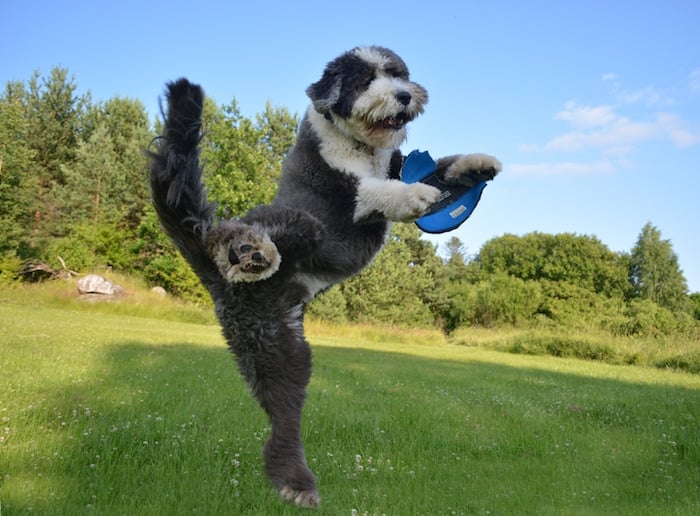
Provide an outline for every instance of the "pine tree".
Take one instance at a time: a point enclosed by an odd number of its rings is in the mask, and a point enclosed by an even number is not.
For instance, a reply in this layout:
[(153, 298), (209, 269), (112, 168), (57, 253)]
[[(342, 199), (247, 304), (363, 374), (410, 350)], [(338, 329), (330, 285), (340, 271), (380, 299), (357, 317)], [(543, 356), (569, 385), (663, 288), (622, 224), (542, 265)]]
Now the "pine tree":
[(28, 238), (26, 230), (31, 221), (31, 205), (35, 189), (34, 178), (30, 173), (34, 153), (29, 147), (26, 141), (28, 126), (25, 114), (25, 92), (21, 83), (8, 83), (5, 92), (0, 99), (0, 256), (9, 253), (20, 256)]

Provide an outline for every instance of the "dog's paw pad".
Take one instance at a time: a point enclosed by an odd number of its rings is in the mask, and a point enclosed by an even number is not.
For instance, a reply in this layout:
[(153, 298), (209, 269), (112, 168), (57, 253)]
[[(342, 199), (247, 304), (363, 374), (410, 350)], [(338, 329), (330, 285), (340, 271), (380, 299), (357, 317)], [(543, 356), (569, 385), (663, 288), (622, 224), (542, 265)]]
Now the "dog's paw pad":
[(279, 491), (279, 495), (285, 500), (293, 503), (298, 506), (306, 508), (316, 508), (320, 506), (320, 496), (316, 490), (297, 490), (288, 485), (284, 485)]
[(281, 257), (275, 245), (265, 233), (258, 233), (249, 226), (241, 224), (235, 224), (224, 228), (219, 228), (209, 236), (217, 240), (209, 245), (213, 250), (214, 260), (223, 276), (230, 282), (253, 282), (267, 279), (277, 271), (281, 262)]

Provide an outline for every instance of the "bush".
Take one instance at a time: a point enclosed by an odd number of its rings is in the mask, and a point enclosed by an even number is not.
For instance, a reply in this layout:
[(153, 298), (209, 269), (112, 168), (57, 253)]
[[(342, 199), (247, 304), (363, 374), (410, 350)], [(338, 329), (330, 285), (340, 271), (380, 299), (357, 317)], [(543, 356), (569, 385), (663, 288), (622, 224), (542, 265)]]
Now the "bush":
[(700, 292), (695, 292), (689, 296), (691, 302), (692, 310), (694, 318), (700, 320)]
[(43, 259), (55, 269), (61, 269), (62, 265), (58, 257), (62, 258), (69, 269), (81, 272), (85, 272), (102, 267), (112, 267), (123, 271), (128, 270), (133, 260), (130, 247), (124, 244), (131, 241), (132, 237), (127, 231), (111, 224), (96, 225), (85, 223), (73, 227), (70, 234), (64, 237), (55, 239), (47, 245), (41, 254)]
[(550, 355), (558, 357), (580, 358), (591, 360), (598, 360), (608, 362), (617, 362), (616, 353), (612, 346), (599, 340), (569, 336), (564, 334), (545, 334), (537, 332), (529, 332), (512, 338), (506, 348), (508, 352), (535, 355)]
[(583, 329), (593, 328), (604, 329), (620, 324), (624, 319), (624, 303), (622, 299), (603, 296), (580, 286), (564, 281), (551, 281), (543, 280), (538, 283), (542, 287), (543, 300), (538, 310), (542, 314), (554, 321), (560, 327)]
[(0, 256), (0, 285), (9, 285), (17, 279), (22, 269), (23, 263), (21, 259), (12, 251)]
[(210, 303), (210, 298), (207, 291), (201, 284), (197, 276), (191, 269), (185, 260), (180, 255), (166, 254), (154, 257), (146, 262), (142, 271), (145, 279), (149, 284), (163, 287), (168, 292), (189, 301)]
[(316, 297), (308, 306), (307, 313), (311, 318), (318, 319), (338, 324), (342, 323), (347, 321), (347, 304), (343, 295), (339, 287), (335, 286)]
[(669, 310), (658, 305), (652, 301), (647, 299), (633, 299), (629, 304), (625, 312), (626, 319), (619, 330), (621, 334), (639, 337), (657, 337), (670, 335), (679, 332), (684, 332), (688, 330), (689, 321), (684, 320), (683, 314), (674, 314)]
[(654, 365), (661, 368), (669, 368), (686, 371), (691, 373), (700, 374), (700, 352), (693, 352), (695, 353), (680, 354), (669, 357), (665, 357), (656, 361)]
[(539, 285), (532, 281), (525, 281), (519, 278), (502, 274), (496, 274), (487, 281), (480, 283), (477, 287), (473, 300), (472, 323), (488, 327), (523, 324), (531, 320), (541, 302), (541, 291)]

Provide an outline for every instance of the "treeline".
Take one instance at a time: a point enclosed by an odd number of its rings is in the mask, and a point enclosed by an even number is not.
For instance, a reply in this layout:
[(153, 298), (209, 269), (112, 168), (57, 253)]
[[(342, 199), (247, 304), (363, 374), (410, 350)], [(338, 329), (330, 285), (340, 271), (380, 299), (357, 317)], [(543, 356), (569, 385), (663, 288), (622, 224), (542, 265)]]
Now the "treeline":
[[(697, 335), (700, 316), (700, 294), (690, 294), (671, 245), (650, 222), (642, 228), (635, 246), (629, 253), (614, 253), (594, 236), (534, 233), (523, 236), (505, 235), (488, 241), (475, 256), (468, 256), (462, 243), (453, 237), (442, 253), (422, 238), (415, 225), (396, 224), (384, 250), (364, 273), (324, 293), (308, 307), (311, 316), (338, 322), (373, 322), (409, 326), (438, 326), (447, 331), (466, 325), (598, 329), (621, 335)], [(96, 104), (88, 95), (78, 95), (75, 81), (64, 68), (56, 68), (45, 78), (36, 73), (26, 82), (8, 82), (0, 99), (0, 283), (27, 280), (38, 270), (86, 272), (106, 267), (142, 277), (149, 284), (163, 286), (169, 293), (206, 304), (209, 300), (193, 274), (160, 230), (149, 199), (145, 151), (158, 133), (158, 121), (151, 122), (141, 101), (116, 97)], [(219, 107), (208, 99), (204, 110), (202, 159), (206, 163), (204, 179), (222, 217), (232, 217), (273, 198), (284, 155), (294, 140), (298, 118), (285, 109), (268, 106), (252, 119), (242, 116), (235, 101)]]

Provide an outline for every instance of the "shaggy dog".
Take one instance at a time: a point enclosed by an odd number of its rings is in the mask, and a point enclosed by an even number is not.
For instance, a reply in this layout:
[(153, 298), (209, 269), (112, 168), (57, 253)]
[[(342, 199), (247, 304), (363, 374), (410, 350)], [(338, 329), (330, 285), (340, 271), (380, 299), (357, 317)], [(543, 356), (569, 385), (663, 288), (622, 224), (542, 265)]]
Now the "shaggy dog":
[[(317, 507), (320, 502), (312, 472), (307, 468), (301, 436), (301, 414), (311, 370), (311, 352), (303, 332), (304, 307), (316, 294), (366, 268), (383, 244), (392, 221), (412, 221), (426, 213), (439, 196), (439, 190), (421, 183), (407, 184), (399, 181), (403, 158), (398, 149), (406, 135), (406, 124), (422, 113), (428, 98), (425, 88), (410, 80), (406, 65), (393, 51), (380, 47), (361, 47), (345, 53), (328, 64), (320, 80), (306, 90), (312, 102), (300, 126), (296, 142), (286, 158), (276, 198), (271, 206), (259, 206), (237, 220), (214, 220), (214, 206), (208, 201), (201, 179), (199, 152), (203, 90), (185, 79), (167, 85), (168, 112), (156, 152), (151, 154), (150, 179), (154, 204), (163, 227), (211, 295), (226, 341), (236, 358), (239, 369), (271, 421), (271, 434), (263, 449), (265, 472), (281, 496), (302, 507)], [(493, 177), (502, 168), (497, 159), (481, 154), (450, 156), (437, 161), (438, 172), (444, 181), (468, 185)]]

